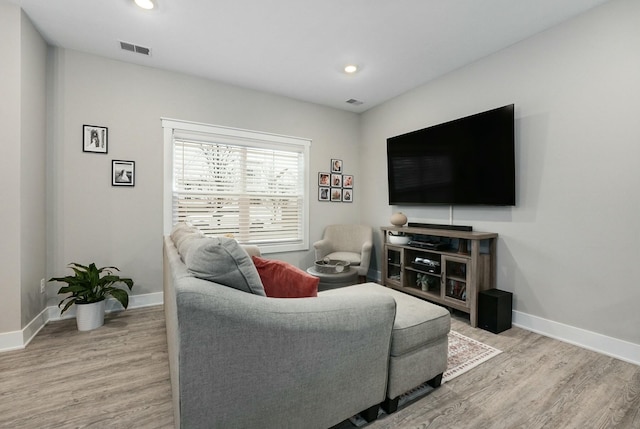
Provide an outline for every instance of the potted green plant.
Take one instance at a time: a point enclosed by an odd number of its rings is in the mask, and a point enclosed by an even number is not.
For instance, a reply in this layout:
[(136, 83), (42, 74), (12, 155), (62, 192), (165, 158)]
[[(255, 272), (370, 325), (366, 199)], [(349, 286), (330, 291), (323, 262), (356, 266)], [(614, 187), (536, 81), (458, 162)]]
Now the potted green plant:
[(48, 281), (68, 283), (58, 290), (58, 294), (69, 294), (62, 299), (58, 305), (62, 309), (61, 314), (68, 310), (71, 305), (76, 304), (76, 317), (78, 329), (82, 331), (91, 330), (104, 325), (105, 299), (110, 296), (116, 299), (126, 310), (129, 299), (127, 290), (115, 286), (116, 283), (124, 283), (130, 291), (135, 283), (129, 278), (122, 278), (114, 274), (112, 270), (119, 271), (118, 267), (107, 267), (97, 268), (94, 262), (87, 266), (70, 262), (69, 267), (74, 271), (74, 275), (52, 278)]

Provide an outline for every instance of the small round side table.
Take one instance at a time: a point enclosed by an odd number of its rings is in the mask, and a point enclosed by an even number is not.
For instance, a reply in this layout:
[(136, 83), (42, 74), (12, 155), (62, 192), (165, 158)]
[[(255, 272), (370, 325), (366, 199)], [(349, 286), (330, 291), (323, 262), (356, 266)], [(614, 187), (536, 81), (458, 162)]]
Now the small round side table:
[(345, 271), (338, 273), (321, 273), (315, 270), (315, 265), (307, 269), (307, 273), (316, 277), (320, 278), (320, 282), (318, 286), (318, 291), (319, 291), (349, 286), (357, 283), (357, 271), (349, 266)]

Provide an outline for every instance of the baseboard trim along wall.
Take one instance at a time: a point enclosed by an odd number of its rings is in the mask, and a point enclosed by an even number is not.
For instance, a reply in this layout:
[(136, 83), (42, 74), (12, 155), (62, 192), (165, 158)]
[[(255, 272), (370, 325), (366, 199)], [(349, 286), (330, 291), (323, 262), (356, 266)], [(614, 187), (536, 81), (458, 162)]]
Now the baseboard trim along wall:
[(640, 345), (560, 323), (517, 311), (512, 311), (513, 325), (552, 338), (612, 357), (634, 364), (640, 365)]
[[(513, 318), (513, 325), (539, 334), (565, 342), (640, 366), (640, 345), (560, 323), (514, 310), (512, 314)], [(76, 317), (73, 305), (62, 317), (58, 306), (48, 306), (23, 329), (19, 331), (0, 333), (0, 352), (23, 349), (48, 322)], [(162, 292), (148, 294), (130, 296), (129, 309), (139, 308), (164, 304)], [(107, 301), (106, 312), (123, 310), (116, 300), (111, 299)]]
[[(539, 334), (622, 360), (633, 364), (640, 365), (640, 345), (571, 326), (518, 311), (512, 310), (512, 321), (513, 325)], [(368, 273), (369, 279), (381, 283), (381, 271), (370, 270)]]
[(0, 334), (0, 352), (10, 351), (24, 348), (23, 337), (23, 331), (14, 331)]
[[(60, 316), (60, 309), (56, 306), (50, 306), (45, 309), (29, 323), (26, 327), (19, 331), (4, 333), (0, 333), (0, 353), (8, 351), (24, 349), (37, 334), (48, 322), (72, 318), (75, 318), (75, 306), (72, 306), (64, 315)], [(128, 308), (131, 309), (159, 305), (163, 305), (163, 292), (129, 296)], [(120, 311), (124, 308), (114, 299), (108, 299), (106, 303), (106, 312)]]

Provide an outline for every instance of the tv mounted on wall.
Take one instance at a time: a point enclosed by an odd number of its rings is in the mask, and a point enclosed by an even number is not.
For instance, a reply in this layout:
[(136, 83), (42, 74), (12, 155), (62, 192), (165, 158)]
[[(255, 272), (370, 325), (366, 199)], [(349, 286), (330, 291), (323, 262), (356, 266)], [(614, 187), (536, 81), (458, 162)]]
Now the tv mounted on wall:
[(389, 205), (435, 204), (440, 205), (470, 205), (515, 206), (514, 104), (501, 107), (387, 139)]

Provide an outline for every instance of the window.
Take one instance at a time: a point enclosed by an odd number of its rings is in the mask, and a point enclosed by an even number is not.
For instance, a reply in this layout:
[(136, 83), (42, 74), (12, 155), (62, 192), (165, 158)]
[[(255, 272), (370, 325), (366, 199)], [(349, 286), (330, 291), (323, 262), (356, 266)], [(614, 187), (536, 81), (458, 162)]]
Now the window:
[(308, 249), (308, 156), (310, 141), (305, 139), (182, 121), (163, 119), (165, 144), (165, 165), (165, 234), (178, 221), (188, 221), (210, 236), (230, 235), (241, 243), (259, 245), (263, 253)]

